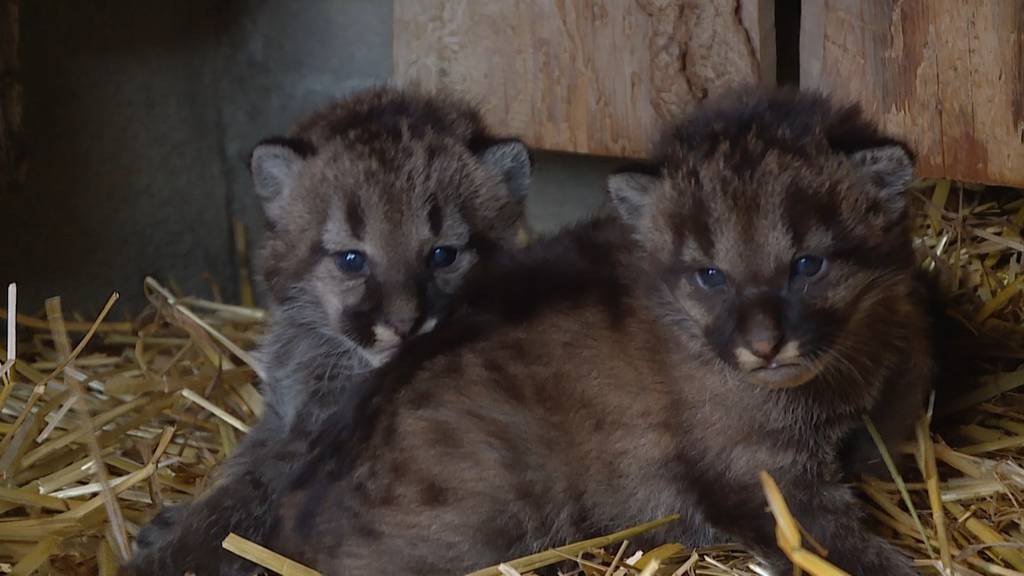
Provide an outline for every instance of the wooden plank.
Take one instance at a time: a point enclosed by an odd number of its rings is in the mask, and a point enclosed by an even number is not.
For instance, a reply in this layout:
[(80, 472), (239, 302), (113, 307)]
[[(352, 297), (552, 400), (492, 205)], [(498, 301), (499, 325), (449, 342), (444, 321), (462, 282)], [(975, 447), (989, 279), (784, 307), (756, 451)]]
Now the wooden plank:
[(1024, 0), (988, 0), (976, 2), (946, 0), (804, 0), (801, 27), (801, 86), (820, 89), (846, 99), (858, 101), (890, 131), (908, 140), (918, 154), (919, 175), (1024, 187)]
[(643, 156), (664, 123), (701, 100), (734, 85), (754, 82), (775, 83), (774, 0), (396, 0), (394, 4), (394, 75), (398, 81), (431, 89), (445, 88), (470, 96), (481, 105), (489, 122), (504, 132), (521, 136), (531, 145), (542, 149), (617, 156)]

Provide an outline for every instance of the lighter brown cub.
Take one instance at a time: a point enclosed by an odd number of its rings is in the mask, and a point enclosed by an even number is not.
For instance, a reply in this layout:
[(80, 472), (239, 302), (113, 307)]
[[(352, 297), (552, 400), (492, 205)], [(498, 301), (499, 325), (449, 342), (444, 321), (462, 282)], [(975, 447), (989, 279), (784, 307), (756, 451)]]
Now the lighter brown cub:
[(342, 345), (360, 352), (359, 358), (374, 368), (387, 360), (406, 337), (429, 330), (480, 255), (493, 244), (508, 244), (514, 237), (529, 176), (529, 160), (524, 146), (516, 141), (488, 141), (478, 117), (468, 109), (435, 107), (380, 91), (321, 114), (299, 128), (292, 138), (267, 142), (254, 150), (252, 164), (256, 190), (263, 200), (272, 229), (264, 251), (266, 278), (277, 300), (289, 306), (311, 306)]
[(261, 256), (263, 276), (270, 290), (270, 329), (259, 356), (267, 374), (264, 383), (266, 414), (222, 468), (217, 484), (192, 505), (165, 509), (140, 535), (132, 568), (137, 574), (178, 576), (189, 569), (201, 574), (246, 574), (252, 571), (218, 545), (230, 531), (259, 542), (273, 524), (271, 514), (279, 487), (302, 452), (296, 453), (281, 443), (286, 434), (320, 426), (322, 419), (356, 401), (357, 390), (409, 340), (433, 330), (455, 306), (465, 282), (478, 265), (514, 246), (529, 182), (530, 161), (523, 143), (491, 136), (476, 110), (454, 99), (382, 87), (357, 94), (317, 113), (286, 137), (267, 140), (255, 148), (250, 163), (256, 191), (262, 201), (269, 226)]

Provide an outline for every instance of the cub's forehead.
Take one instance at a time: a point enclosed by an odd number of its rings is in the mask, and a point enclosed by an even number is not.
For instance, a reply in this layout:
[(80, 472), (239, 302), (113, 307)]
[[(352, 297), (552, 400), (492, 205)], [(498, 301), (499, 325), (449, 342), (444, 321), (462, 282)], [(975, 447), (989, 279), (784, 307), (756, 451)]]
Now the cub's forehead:
[(472, 155), (464, 148), (449, 142), (425, 140), (412, 140), (385, 147), (339, 143), (321, 149), (305, 168), (309, 178), (307, 185), (330, 198), (355, 197), (365, 204), (382, 204), (384, 208), (411, 204), (422, 204), (429, 199), (436, 203), (447, 204), (461, 200), (465, 195), (464, 191), (479, 186), (480, 169)]
[(455, 232), (461, 219), (462, 203), (476, 187), (477, 178), (473, 174), (472, 158), (456, 149), (440, 149), (411, 141), (407, 146), (392, 149), (386, 152), (365, 147), (337, 146), (320, 152), (308, 165), (307, 193), (318, 198), (317, 206), (322, 210), (324, 243), (331, 249), (356, 242), (411, 242), (419, 238), (437, 237), (444, 232)]
[(770, 264), (787, 261), (799, 250), (823, 248), (830, 242), (832, 223), (838, 211), (836, 193), (836, 168), (830, 158), (807, 159), (772, 150), (738, 151), (733, 149), (720, 151), (699, 161), (684, 161), (665, 167), (664, 210), (674, 213), (676, 236), (684, 258), (693, 261), (704, 261), (724, 268), (755, 270)]

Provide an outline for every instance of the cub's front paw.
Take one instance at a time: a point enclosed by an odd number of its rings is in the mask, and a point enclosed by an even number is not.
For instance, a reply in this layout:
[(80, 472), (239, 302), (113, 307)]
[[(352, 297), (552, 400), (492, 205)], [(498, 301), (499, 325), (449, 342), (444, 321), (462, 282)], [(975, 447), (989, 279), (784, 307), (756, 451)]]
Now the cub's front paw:
[(151, 521), (140, 530), (135, 543), (135, 556), (143, 556), (152, 551), (157, 549), (165, 542), (172, 538), (176, 527), (188, 508), (187, 504), (165, 506), (157, 513)]

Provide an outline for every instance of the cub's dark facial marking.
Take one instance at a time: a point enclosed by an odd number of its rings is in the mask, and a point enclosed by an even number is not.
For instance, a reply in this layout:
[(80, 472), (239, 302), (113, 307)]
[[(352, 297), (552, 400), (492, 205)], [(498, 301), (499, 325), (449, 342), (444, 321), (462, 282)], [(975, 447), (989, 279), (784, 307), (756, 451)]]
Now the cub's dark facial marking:
[(353, 197), (348, 199), (346, 203), (346, 220), (353, 237), (357, 241), (361, 241), (365, 230), (366, 222), (360, 202), (357, 198)]
[[(463, 286), (478, 265), (514, 246), (530, 176), (529, 155), (520, 141), (492, 137), (475, 109), (450, 98), (384, 88), (362, 92), (316, 113), (287, 137), (265, 140), (253, 150), (250, 164), (256, 193), (262, 201), (269, 227), (261, 254), (263, 277), (270, 289), (271, 325), (259, 357), (269, 375), (264, 383), (266, 414), (226, 463), (218, 483), (191, 506), (166, 509), (141, 535), (132, 568), (139, 574), (179, 576), (190, 568), (201, 574), (248, 574), (242, 562), (221, 550), (219, 543), (231, 531), (261, 542), (270, 528), (278, 489), (307, 447), (282, 443), (287, 433), (306, 434), (347, 403), (356, 404), (369, 387), (372, 374), (409, 340), (434, 329), (457, 305)], [(442, 493), (427, 494), (439, 501)]]
[(429, 206), (428, 213), (428, 218), (431, 231), (435, 237), (441, 234), (443, 227), (443, 213), (435, 198), (431, 197), (428, 201)]

